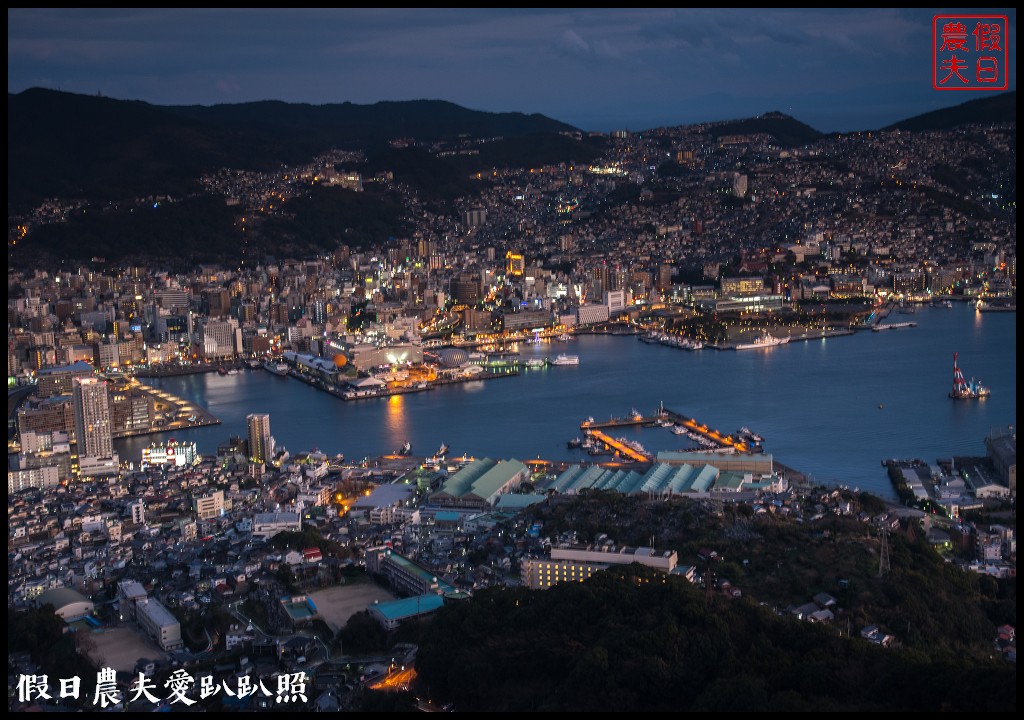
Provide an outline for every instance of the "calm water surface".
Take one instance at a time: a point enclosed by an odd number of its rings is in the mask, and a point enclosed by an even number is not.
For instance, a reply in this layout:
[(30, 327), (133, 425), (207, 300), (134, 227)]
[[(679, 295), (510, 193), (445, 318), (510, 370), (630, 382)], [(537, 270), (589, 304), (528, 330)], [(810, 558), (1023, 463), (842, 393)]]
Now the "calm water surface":
[[(466, 383), (393, 398), (345, 402), (293, 379), (249, 369), (229, 377), (212, 373), (145, 381), (205, 407), (223, 421), (221, 425), (115, 442), (122, 459), (138, 461), (142, 448), (159, 439), (195, 440), (203, 454), (211, 454), (231, 435), (245, 435), (247, 413), (270, 413), (274, 439), (294, 453), (314, 448), (355, 459), (387, 454), (409, 440), (415, 454), (429, 455), (445, 442), (457, 456), (464, 453), (478, 457), (590, 461), (590, 455), (566, 449), (566, 441), (580, 435), (579, 423), (589, 416), (601, 421), (637, 410), (649, 416), (663, 403), (665, 408), (693, 417), (727, 434), (744, 425), (765, 437), (765, 450), (783, 463), (808, 474), (816, 481), (850, 485), (888, 498), (894, 495), (880, 460), (893, 457), (919, 457), (929, 462), (953, 456), (985, 455), (983, 438), (991, 428), (1016, 424), (1016, 313), (977, 313), (972, 305), (958, 304), (951, 309), (922, 308), (912, 315), (893, 315), (889, 321), (914, 320), (918, 327), (800, 342), (763, 350), (692, 352), (638, 342), (635, 337), (581, 336), (569, 341), (525, 346), (522, 358), (577, 354), (581, 364), (523, 371), (518, 377)], [(649, 451), (685, 449), (692, 443), (661, 428), (613, 430), (614, 435), (639, 440)], [(973, 376), (993, 390), (985, 400), (957, 401), (949, 399), (954, 351), (968, 380)]]

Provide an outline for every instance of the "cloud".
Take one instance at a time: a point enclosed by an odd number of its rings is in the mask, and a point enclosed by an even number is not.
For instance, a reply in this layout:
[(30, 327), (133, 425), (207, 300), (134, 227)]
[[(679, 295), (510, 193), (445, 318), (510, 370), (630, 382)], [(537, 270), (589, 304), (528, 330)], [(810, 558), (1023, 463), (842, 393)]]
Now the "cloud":
[(563, 31), (556, 44), (557, 50), (564, 54), (584, 58), (619, 59), (621, 55), (620, 51), (606, 39), (601, 38), (589, 43), (575, 30), (570, 28)]
[(574, 30), (568, 28), (559, 39), (558, 46), (559, 49), (570, 54), (582, 57), (586, 57), (591, 55), (591, 49), (589, 44)]
[(219, 93), (226, 95), (237, 95), (241, 90), (241, 85), (233, 80), (224, 79), (216, 81), (216, 88)]

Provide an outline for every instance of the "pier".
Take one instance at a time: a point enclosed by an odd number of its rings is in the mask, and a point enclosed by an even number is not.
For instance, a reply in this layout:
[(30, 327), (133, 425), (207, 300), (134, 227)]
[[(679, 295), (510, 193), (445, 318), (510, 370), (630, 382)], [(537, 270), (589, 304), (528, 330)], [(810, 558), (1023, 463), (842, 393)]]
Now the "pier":
[[(731, 449), (741, 453), (753, 452), (757, 449), (742, 440), (729, 435), (725, 435), (690, 417), (662, 408), (657, 415), (648, 417), (635, 413), (625, 418), (612, 418), (601, 423), (589, 418), (581, 423), (580, 429), (592, 437), (601, 441), (613, 449), (621, 452), (622, 443), (608, 442), (609, 438), (599, 430), (620, 427), (657, 425), (658, 421), (669, 420), (713, 442), (717, 449)], [(650, 461), (649, 457), (629, 450), (634, 453), (631, 458), (640, 462)]]
[(666, 409), (662, 411), (664, 417), (672, 420), (677, 424), (713, 442), (718, 448), (723, 449), (731, 448), (740, 453), (752, 452), (753, 448), (746, 443), (729, 435), (724, 435), (702, 423), (692, 418)]
[(629, 446), (622, 443), (598, 430), (590, 430), (588, 434), (592, 438), (602, 443), (610, 449), (622, 456), (636, 462), (646, 463), (651, 461), (651, 457)]
[(485, 371), (474, 375), (454, 377), (442, 377), (413, 384), (390, 387), (359, 390), (350, 389), (346, 390), (336, 384), (330, 384), (318, 377), (313, 377), (294, 368), (290, 368), (287, 375), (346, 401), (373, 399), (424, 392), (446, 385), (508, 377), (517, 377), (520, 371), (512, 369), (496, 372)]

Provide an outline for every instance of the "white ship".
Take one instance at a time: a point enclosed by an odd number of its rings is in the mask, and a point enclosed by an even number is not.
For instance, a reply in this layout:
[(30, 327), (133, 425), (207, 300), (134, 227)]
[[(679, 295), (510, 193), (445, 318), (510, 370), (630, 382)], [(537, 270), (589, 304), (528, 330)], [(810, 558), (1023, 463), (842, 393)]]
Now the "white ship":
[(765, 333), (751, 342), (747, 343), (740, 343), (735, 346), (735, 350), (755, 349), (772, 347), (788, 343), (790, 339), (788, 336), (783, 338), (773, 336), (769, 333)]
[(550, 364), (558, 366), (563, 365), (579, 365), (579, 357), (575, 355), (560, 354), (550, 361)]
[(893, 322), (891, 323), (878, 323), (871, 328), (875, 332), (886, 330), (896, 329), (908, 327), (917, 327), (917, 322)]

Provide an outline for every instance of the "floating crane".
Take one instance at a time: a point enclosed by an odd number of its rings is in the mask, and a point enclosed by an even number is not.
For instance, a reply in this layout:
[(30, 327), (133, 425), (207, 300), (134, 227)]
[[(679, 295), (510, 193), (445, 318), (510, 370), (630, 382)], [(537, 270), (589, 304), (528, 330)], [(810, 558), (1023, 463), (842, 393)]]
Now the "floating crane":
[(990, 396), (991, 390), (972, 378), (970, 382), (967, 382), (958, 364), (958, 353), (954, 353), (954, 368), (953, 387), (949, 395), (950, 398), (957, 399), (974, 399)]

